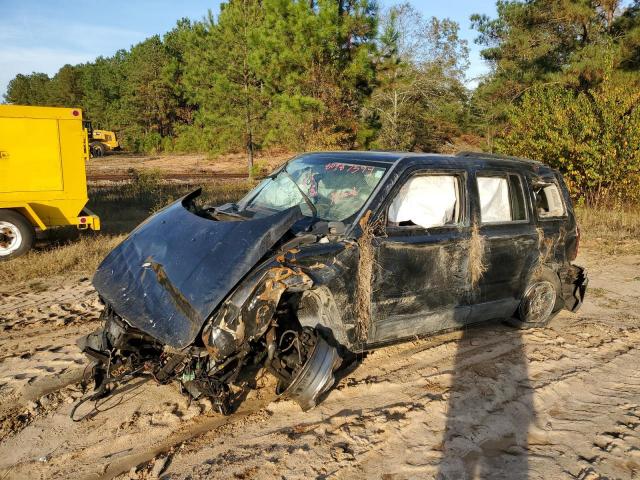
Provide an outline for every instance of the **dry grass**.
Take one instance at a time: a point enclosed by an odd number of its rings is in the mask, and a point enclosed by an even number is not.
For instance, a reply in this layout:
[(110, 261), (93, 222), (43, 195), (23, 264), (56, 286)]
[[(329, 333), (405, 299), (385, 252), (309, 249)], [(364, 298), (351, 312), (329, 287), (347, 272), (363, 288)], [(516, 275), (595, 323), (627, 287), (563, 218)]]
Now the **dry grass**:
[(0, 263), (0, 271), (6, 285), (35, 280), (40, 280), (55, 276), (82, 273), (92, 275), (98, 265), (110, 250), (114, 248), (124, 237), (123, 235), (114, 236), (108, 235), (89, 235), (81, 237), (77, 240), (47, 248), (43, 250), (34, 250), (23, 256), (8, 262)]
[(371, 320), (371, 289), (373, 273), (373, 266), (375, 257), (372, 242), (374, 236), (375, 226), (370, 220), (371, 211), (367, 211), (365, 215), (360, 220), (359, 224), (362, 230), (362, 234), (358, 239), (359, 252), (358, 271), (356, 290), (355, 321), (356, 323), (356, 338), (361, 341), (366, 341), (368, 337)]
[(545, 265), (550, 258), (555, 249), (554, 240), (553, 238), (547, 238), (544, 231), (541, 227), (537, 227), (536, 230), (538, 238), (538, 249), (540, 253), (538, 256), (537, 264), (535, 270), (538, 274), (541, 268)]
[(594, 249), (602, 253), (613, 255), (622, 254), (635, 254), (640, 253), (640, 208), (618, 209), (611, 208), (607, 209), (603, 208), (599, 209), (581, 207), (576, 209), (576, 214), (581, 233), (581, 245)]
[(471, 231), (471, 236), (469, 240), (468, 257), (468, 269), (471, 285), (473, 287), (475, 287), (487, 269), (485, 254), (485, 238), (479, 232), (479, 228), (477, 222), (475, 222)]
[(640, 238), (640, 208), (627, 210), (617, 209), (597, 209), (580, 207), (576, 209), (577, 218), (582, 232), (583, 238), (591, 240), (600, 238), (631, 239), (636, 239)]

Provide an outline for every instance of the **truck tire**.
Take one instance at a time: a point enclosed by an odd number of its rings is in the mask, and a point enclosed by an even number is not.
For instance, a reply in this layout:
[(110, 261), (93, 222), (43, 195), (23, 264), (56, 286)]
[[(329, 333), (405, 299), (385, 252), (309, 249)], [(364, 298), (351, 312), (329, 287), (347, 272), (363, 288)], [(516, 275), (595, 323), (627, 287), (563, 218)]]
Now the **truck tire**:
[(533, 328), (546, 326), (553, 317), (561, 310), (563, 302), (561, 298), (561, 285), (558, 275), (549, 270), (545, 270), (533, 276), (526, 288), (517, 311), (513, 318), (509, 319), (507, 323), (519, 328)]
[(31, 248), (33, 244), (35, 236), (35, 231), (33, 226), (24, 216), (17, 212), (12, 210), (0, 209), (0, 261), (6, 261), (22, 255), (28, 252)]
[(106, 151), (107, 150), (105, 145), (100, 142), (94, 142), (90, 144), (91, 157), (102, 157), (105, 155)]

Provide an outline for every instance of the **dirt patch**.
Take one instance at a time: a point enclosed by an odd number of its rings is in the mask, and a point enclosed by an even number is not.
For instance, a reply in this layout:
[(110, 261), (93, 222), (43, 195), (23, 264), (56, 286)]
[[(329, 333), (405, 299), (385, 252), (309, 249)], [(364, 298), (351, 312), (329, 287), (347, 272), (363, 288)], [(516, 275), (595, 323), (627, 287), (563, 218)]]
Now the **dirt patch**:
[(68, 417), (85, 361), (75, 345), (76, 338), (97, 328), (100, 305), (88, 280), (80, 276), (43, 280), (33, 285), (0, 286), (0, 405), (9, 424), (0, 437), (0, 478), (114, 478), (228, 479), (245, 478), (556, 478), (639, 478), (640, 380), (636, 367), (640, 361), (640, 333), (637, 306), (640, 296), (640, 255), (612, 257), (582, 249), (578, 263), (587, 267), (594, 292), (578, 314), (562, 313), (545, 328), (519, 331), (498, 322), (379, 349), (358, 360), (317, 408), (303, 414), (295, 402), (274, 399), (273, 385), (251, 393), (238, 414), (226, 418), (212, 412), (207, 403), (190, 403), (172, 386), (138, 380), (122, 386), (110, 400), (98, 404), (98, 413), (76, 424)]
[[(134, 155), (123, 153), (115, 153), (104, 157), (92, 158), (87, 165), (87, 175), (128, 173), (131, 169), (156, 171), (162, 174), (179, 173), (226, 173), (247, 174), (247, 163), (245, 154), (232, 154), (213, 157), (203, 154), (169, 154), (146, 156), (148, 155)], [(273, 154), (268, 153), (257, 157), (254, 162), (258, 169), (270, 172), (295, 155), (294, 153), (278, 152)]]

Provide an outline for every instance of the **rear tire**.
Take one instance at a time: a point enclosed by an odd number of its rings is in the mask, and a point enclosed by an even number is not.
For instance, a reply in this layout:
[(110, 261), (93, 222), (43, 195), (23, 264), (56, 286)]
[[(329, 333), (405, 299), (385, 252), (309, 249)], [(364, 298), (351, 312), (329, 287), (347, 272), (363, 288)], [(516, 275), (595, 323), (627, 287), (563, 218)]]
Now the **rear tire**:
[(22, 255), (28, 252), (33, 245), (35, 237), (35, 232), (34, 228), (29, 221), (24, 216), (17, 212), (12, 210), (0, 209), (0, 261), (6, 261)]
[(533, 328), (546, 326), (562, 307), (561, 290), (560, 280), (556, 274), (548, 270), (542, 272), (534, 275), (525, 290), (519, 306), (513, 318), (509, 319), (507, 323), (519, 328)]
[(91, 157), (102, 157), (106, 154), (106, 149), (105, 145), (100, 142), (94, 142), (90, 144)]

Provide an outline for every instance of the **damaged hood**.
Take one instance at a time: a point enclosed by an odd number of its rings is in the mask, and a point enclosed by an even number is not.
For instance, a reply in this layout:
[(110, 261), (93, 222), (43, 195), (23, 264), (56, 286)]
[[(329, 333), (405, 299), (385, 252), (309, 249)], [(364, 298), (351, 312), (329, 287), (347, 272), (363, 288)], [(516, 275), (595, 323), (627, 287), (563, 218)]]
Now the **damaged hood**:
[(238, 283), (291, 227), (302, 215), (298, 206), (270, 216), (237, 221), (220, 221), (204, 218), (193, 213), (185, 207), (201, 192), (197, 190), (152, 216), (137, 228), (106, 257), (95, 273), (93, 283), (100, 296), (128, 323), (174, 348), (183, 348), (193, 342), (207, 318)]

